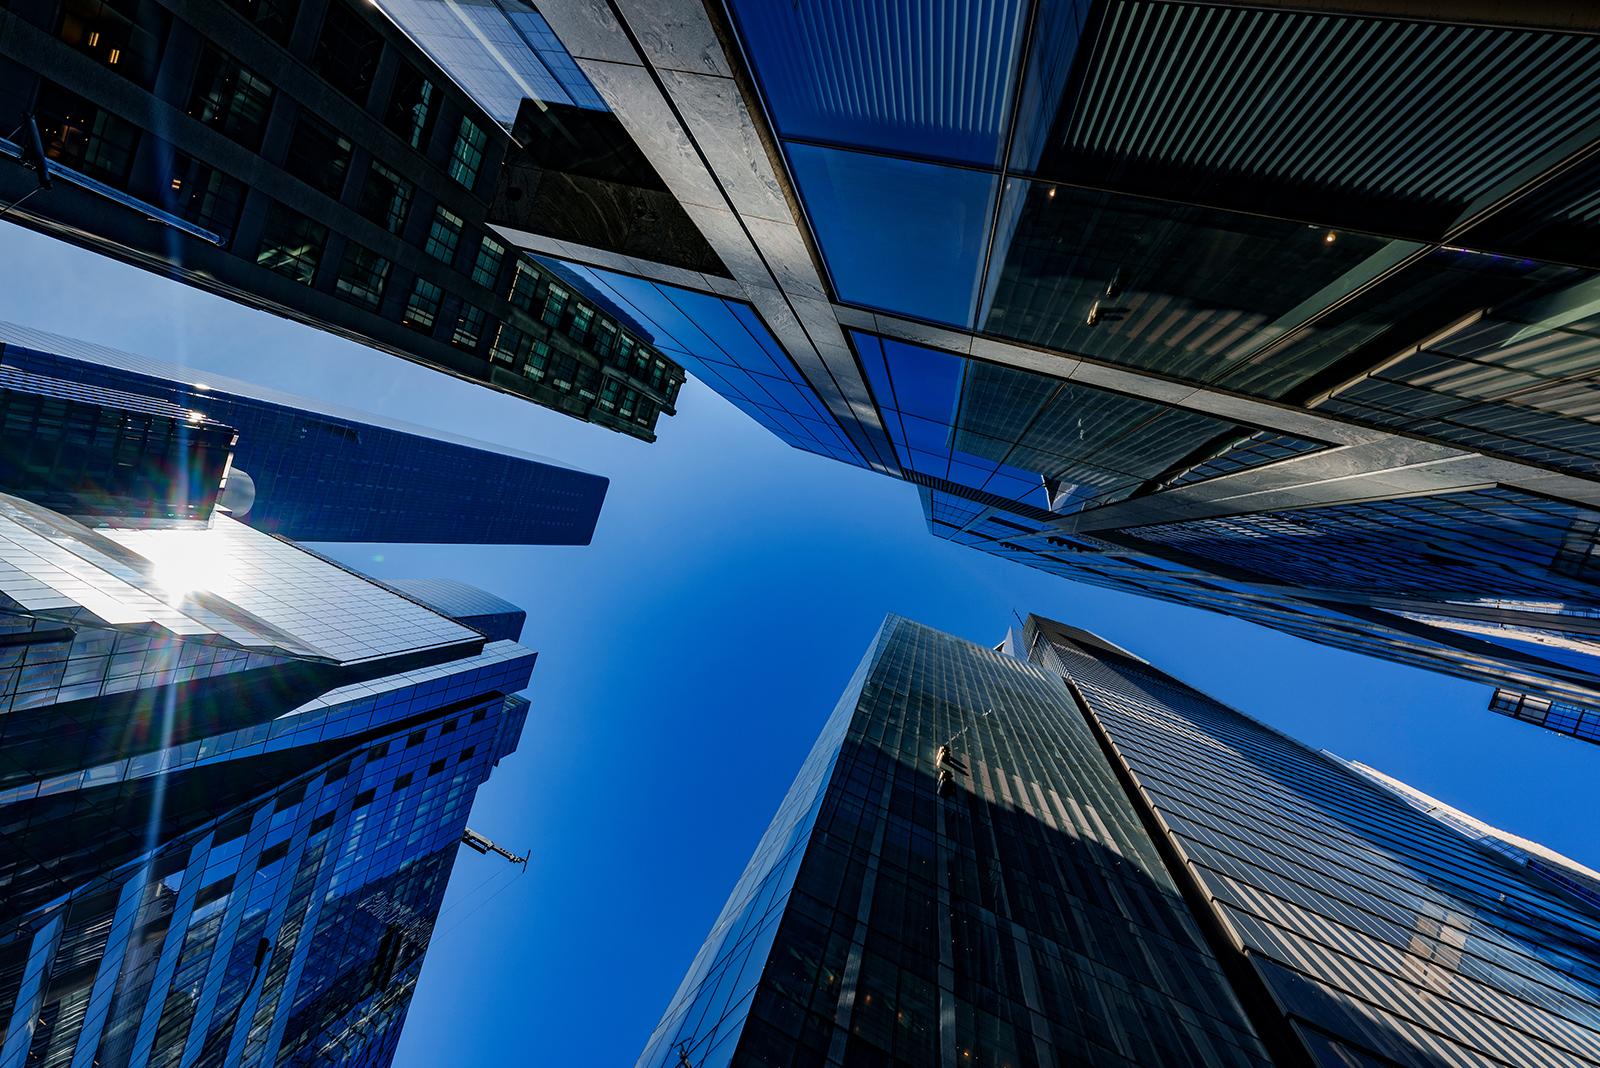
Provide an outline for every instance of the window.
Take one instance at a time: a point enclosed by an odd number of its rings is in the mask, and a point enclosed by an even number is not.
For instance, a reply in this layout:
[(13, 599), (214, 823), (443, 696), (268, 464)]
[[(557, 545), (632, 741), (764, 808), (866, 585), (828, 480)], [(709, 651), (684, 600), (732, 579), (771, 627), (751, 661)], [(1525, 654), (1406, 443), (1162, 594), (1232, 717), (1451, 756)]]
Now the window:
[(622, 383), (618, 379), (608, 376), (604, 381), (600, 395), (598, 399), (598, 404), (601, 409), (608, 412), (614, 411), (622, 388)]
[(348, 242), (335, 283), (335, 289), (355, 303), (375, 312), (381, 302), (390, 266), (389, 260), (354, 242)]
[(487, 134), (468, 116), (463, 115), (452, 151), (448, 169), (450, 177), (469, 190), (475, 186), (487, 144)]
[(524, 370), (526, 376), (536, 381), (543, 380), (549, 368), (551, 356), (551, 350), (548, 342), (542, 340), (534, 341), (528, 356), (528, 362)]
[(559, 325), (566, 302), (570, 294), (565, 288), (551, 281), (546, 290), (545, 303), (539, 319), (547, 325), (553, 327)]
[(440, 287), (419, 277), (415, 279), (408, 301), (402, 324), (424, 333), (431, 333), (439, 310), (442, 294)]
[(59, 86), (47, 82), (41, 84), (35, 108), (46, 155), (52, 159), (97, 178), (119, 185), (124, 183), (128, 175), (139, 134), (137, 128)]
[(304, 285), (312, 285), (327, 237), (326, 228), (275, 201), (270, 207), (256, 258), (257, 263)]
[(504, 323), (500, 328), (491, 349), (491, 359), (515, 366), (525, 360), (531, 348), (532, 339), (526, 332)]
[(607, 356), (612, 352), (617, 340), (618, 334), (616, 327), (607, 321), (601, 320), (598, 324), (592, 343), (592, 350), (599, 356), (603, 358)]
[(550, 382), (555, 388), (564, 392), (570, 392), (573, 384), (573, 379), (578, 365), (576, 360), (570, 356), (559, 352), (552, 354), (551, 365), (549, 373)]
[(267, 82), (226, 54), (208, 46), (201, 53), (187, 113), (248, 149), (257, 150), (260, 146), (272, 100), (273, 90)]
[(437, 204), (424, 250), (430, 255), (447, 264), (452, 265), (461, 235), (463, 220), (442, 205)]
[(340, 198), (351, 158), (352, 143), (307, 111), (299, 115), (284, 161), (284, 168), (291, 174), (334, 199)]
[(362, 190), (358, 209), (363, 216), (393, 233), (399, 233), (404, 229), (414, 191), (413, 184), (382, 163), (374, 160), (370, 165)]
[(230, 237), (238, 223), (245, 191), (243, 184), (209, 166), (182, 154), (177, 154), (174, 158), (170, 176), (158, 198), (171, 212), (203, 228), (217, 233), (225, 238)]
[(233, 9), (278, 43), (286, 45), (291, 35), (298, 10), (298, 0), (225, 0)]
[(595, 390), (600, 377), (598, 369), (586, 364), (579, 364), (575, 372), (576, 391), (581, 398), (588, 400), (595, 400)]
[(569, 335), (575, 340), (582, 342), (587, 338), (595, 311), (591, 306), (579, 303), (575, 310), (568, 331)]
[(472, 272), (472, 279), (485, 287), (493, 289), (507, 248), (486, 233), (482, 238)]
[(486, 314), (482, 309), (470, 304), (463, 304), (451, 338), (451, 344), (468, 351), (476, 351), (486, 320)]
[(57, 35), (62, 41), (136, 84), (148, 88), (153, 85), (169, 24), (167, 14), (151, 0), (64, 0)]
[(517, 259), (512, 287), (508, 295), (508, 301), (517, 307), (533, 313), (538, 288), (539, 278), (538, 272), (531, 267), (525, 259)]
[(383, 45), (382, 35), (346, 0), (331, 0), (312, 58), (312, 65), (331, 84), (359, 104), (364, 104), (370, 91)]
[(437, 118), (439, 93), (434, 84), (409, 64), (401, 63), (396, 75), (388, 106), (385, 112), (385, 125), (415, 149), (426, 152), (433, 128)]

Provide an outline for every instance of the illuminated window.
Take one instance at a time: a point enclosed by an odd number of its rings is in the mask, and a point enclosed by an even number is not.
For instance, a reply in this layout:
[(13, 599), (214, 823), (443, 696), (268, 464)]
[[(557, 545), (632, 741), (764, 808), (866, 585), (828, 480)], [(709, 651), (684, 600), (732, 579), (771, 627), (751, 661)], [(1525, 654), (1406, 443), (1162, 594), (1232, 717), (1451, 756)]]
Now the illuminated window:
[(151, 0), (121, 0), (115, 3), (104, 0), (67, 0), (62, 4), (57, 36), (64, 42), (130, 81), (146, 88), (153, 86), (169, 24), (169, 17), (162, 8)]
[(39, 90), (35, 110), (46, 155), (65, 165), (120, 186), (127, 179), (139, 133), (137, 128), (68, 91), (50, 83), (43, 83)]

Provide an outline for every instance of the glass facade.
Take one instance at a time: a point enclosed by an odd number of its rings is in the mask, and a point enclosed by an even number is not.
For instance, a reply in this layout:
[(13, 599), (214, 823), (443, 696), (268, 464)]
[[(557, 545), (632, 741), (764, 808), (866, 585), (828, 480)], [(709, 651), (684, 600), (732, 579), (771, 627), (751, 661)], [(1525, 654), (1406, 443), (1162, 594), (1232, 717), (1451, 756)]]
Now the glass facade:
[(994, 651), (891, 615), (861, 664), (639, 1062), (647, 1068), (830, 1065), (1299, 1064), (1323, 1066), (1584, 1064), (1600, 1054), (1600, 873), (1480, 822), (1374, 770), (1307, 747), (1164, 675), (1158, 668), (1089, 633), (1033, 616)]
[(523, 610), (484, 591), (458, 581), (438, 579), (391, 580), (389, 586), (451, 618), (479, 631), (492, 640), (518, 641), (526, 621), (526, 614)]
[[(580, 151), (559, 148), (561, 122), (524, 112), (518, 168), (549, 167), (542, 185), (520, 171), (507, 187), (525, 198), (580, 172), (621, 181), (623, 170), (659, 175), (735, 279), (640, 242), (595, 188), (561, 212), (496, 207), (537, 248), (611, 267), (567, 267), (629, 312), (710, 386), (791, 445), (913, 482), (935, 534), (1053, 574), (1229, 613), (1287, 632), (1585, 709), (1600, 707), (1600, 631), (1596, 625), (1600, 428), (1593, 401), (1597, 343), (1595, 104), (1569, 105), (1600, 72), (1594, 28), (1542, 10), (1494, 24), (1438, 11), (1402, 15), (1160, 0), (977, 0), (869, 6), (824, 0), (797, 6), (733, 0), (657, 40), (642, 10), (599, 22), (549, 13), (590, 64), (636, 62), (652, 76), (602, 81), (627, 143), (597, 136)], [(1545, 722), (1580, 737), (1580, 719), (1561, 714)]]
[(1164, 675), (1151, 665), (1072, 629), (1034, 618), (1026, 628), (1029, 659), (1071, 683), (1135, 800), (1159, 823), (1164, 846), (1249, 970), (1239, 981), (1281, 1017), (1307, 1064), (1582, 1064), (1600, 1050), (1600, 969), (1591, 873), (1529, 842), (1519, 846), (1453, 810), (1442, 810), (1400, 784), (1295, 742)]
[[(6, 9), (0, 41), (0, 111), (37, 115), (46, 157), (93, 182), (66, 181), (50, 196), (24, 196), (33, 174), (21, 166), (0, 172), (0, 199), (18, 222), (264, 310), (282, 315), (649, 442), (662, 415), (672, 415), (671, 389), (641, 381), (633, 403), (600, 405), (603, 362), (581, 347), (568, 354), (589, 370), (558, 379), (526, 374), (522, 362), (508, 368), (495, 341), (503, 333), (551, 343), (539, 320), (509, 298), (509, 256), (481, 256), (510, 140), (507, 129), (519, 103), (538, 84), (565, 111), (612, 118), (536, 10), (515, 0), (396, 4), (452, 38), (456, 50), (485, 47), (485, 75), (463, 91), (376, 5), (360, 0), (231, 0), (213, 15), (210, 4), (180, 11), (155, 1), (32, 0)], [(507, 114), (490, 115), (473, 99), (490, 69), (518, 70)]]
[(786, 355), (759, 316), (748, 304), (599, 269), (562, 262), (561, 267), (586, 283), (592, 292), (607, 300), (633, 320), (641, 323), (655, 346), (683, 365), (740, 409), (790, 445), (859, 466), (866, 466), (860, 452), (830, 415), (814, 389)]
[(509, 130), (524, 99), (605, 111), (605, 105), (533, 4), (512, 0), (381, 0), (380, 7), (495, 120)]
[[(514, 642), (525, 615), (516, 607), (458, 583), (384, 584), (216, 511), (152, 515), (152, 505), (183, 498), (197, 469), (223, 479), (235, 431), (166, 400), (88, 383), (47, 387), (51, 381), (5, 363), (0, 390), (8, 415), (29, 414), (12, 400), (67, 404), (28, 423), (36, 458), (40, 440), (95, 445), (91, 430), (116, 429), (117, 457), (132, 465), (140, 445), (159, 457), (121, 497), (104, 492), (99, 470), (60, 451), (42, 473), (66, 481), (38, 488), (32, 468), (8, 473), (0, 498), (0, 890), (0, 1065), (131, 1065), (386, 1064), (392, 1056), (477, 788), (520, 736), (535, 653)], [(117, 357), (84, 366), (138, 381), (160, 368)], [(74, 519), (51, 508), (93, 498), (100, 510)], [(89, 425), (74, 416), (89, 408), (121, 418)], [(115, 506), (133, 490), (149, 495), (126, 510)], [(188, 386), (203, 404), (210, 385)]]
[(74, 515), (116, 514), (173, 520), (204, 520), (210, 516), (225, 478), (236, 436), (233, 429), (175, 403), (23, 371), (0, 363), (0, 491), (38, 501), (54, 510)]
[(437, 917), (473, 796), (496, 761), (514, 748), (527, 703), (503, 697), (484, 700), (399, 732), (375, 732), (354, 748), (233, 807), (211, 813), (205, 823), (92, 880), (21, 919), (0, 947), (0, 1040), (8, 1063), (128, 1065), (388, 1063)]
[(712, 1065), (1046, 1065), (1273, 1064), (1060, 679), (993, 651), (890, 616), (850, 684), (641, 1059), (641, 1066)]
[(525, 454), (310, 401), (249, 384), (12, 325), (0, 324), (0, 373), (54, 375), (89, 388), (117, 390), (223, 423), (237, 432), (232, 465), (249, 476), (255, 498), (235, 515), (264, 530), (305, 541), (542, 544), (588, 544), (597, 520), (609, 480)]

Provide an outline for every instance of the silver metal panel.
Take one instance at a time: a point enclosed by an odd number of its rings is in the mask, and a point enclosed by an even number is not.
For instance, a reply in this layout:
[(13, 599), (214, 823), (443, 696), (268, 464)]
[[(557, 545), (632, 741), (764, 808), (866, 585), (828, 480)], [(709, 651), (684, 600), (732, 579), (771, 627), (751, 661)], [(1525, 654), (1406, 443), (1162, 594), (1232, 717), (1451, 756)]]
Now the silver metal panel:
[(699, 3), (686, 3), (681, 0), (622, 0), (618, 6), (650, 64), (663, 71), (679, 71), (731, 78), (732, 71), (715, 32)]
[(661, 81), (689, 125), (689, 132), (713, 166), (731, 204), (742, 215), (796, 226), (780, 181), (735, 82), (729, 77), (713, 77), (662, 70)]
[[(628, 39), (605, 0), (541, 0), (537, 8), (569, 53), (577, 60), (593, 60), (640, 65), (643, 61)], [(605, 91), (600, 89), (602, 97), (606, 97)], [(587, 67), (580, 63), (588, 74)]]
[(669, 190), (681, 203), (725, 209), (727, 203), (720, 189), (706, 169), (690, 138), (678, 121), (648, 70), (632, 65), (583, 59), (578, 63), (631, 137), (648, 159)]

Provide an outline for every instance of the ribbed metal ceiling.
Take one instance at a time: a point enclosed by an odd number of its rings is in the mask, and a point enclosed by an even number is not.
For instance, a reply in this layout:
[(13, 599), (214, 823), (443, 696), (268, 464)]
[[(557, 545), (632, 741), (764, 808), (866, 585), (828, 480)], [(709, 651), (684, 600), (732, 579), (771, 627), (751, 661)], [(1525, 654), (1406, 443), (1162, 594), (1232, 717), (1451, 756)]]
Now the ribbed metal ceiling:
[(779, 132), (786, 137), (811, 138), (865, 148), (989, 163), (997, 162), (1015, 79), (1026, 0), (885, 0), (866, 4), (856, 0), (806, 0), (801, 3), (735, 0), (731, 6)]
[(1066, 136), (1068, 148), (1118, 157), (1422, 201), (1465, 205), (1579, 133), (1600, 129), (1600, 38), (1470, 26), (1131, 0), (1111, 8), (1083, 94)]

